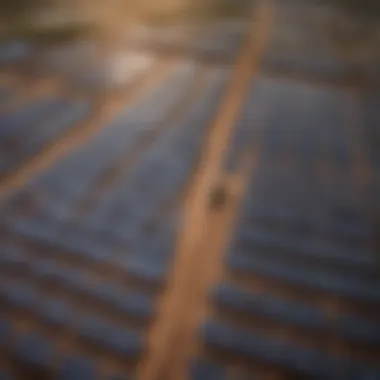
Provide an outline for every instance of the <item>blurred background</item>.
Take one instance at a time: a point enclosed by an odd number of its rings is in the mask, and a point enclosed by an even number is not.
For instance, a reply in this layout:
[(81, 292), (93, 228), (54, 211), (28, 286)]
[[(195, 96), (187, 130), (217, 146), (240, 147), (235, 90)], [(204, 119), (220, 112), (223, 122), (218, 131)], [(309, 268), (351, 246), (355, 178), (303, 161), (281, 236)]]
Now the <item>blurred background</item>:
[(248, 380), (313, 379), (380, 380), (380, 21), (380, 3), (373, 0), (164, 0), (75, 0), (0, 0), (0, 379), (45, 379)]

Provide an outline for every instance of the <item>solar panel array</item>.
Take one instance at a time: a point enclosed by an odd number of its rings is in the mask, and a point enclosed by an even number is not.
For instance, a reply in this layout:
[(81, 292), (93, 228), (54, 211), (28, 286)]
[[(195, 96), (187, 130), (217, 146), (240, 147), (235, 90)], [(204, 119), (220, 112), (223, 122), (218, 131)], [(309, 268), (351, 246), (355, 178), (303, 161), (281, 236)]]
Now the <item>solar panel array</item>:
[[(126, 108), (98, 134), (31, 181), (11, 197), (2, 207), (1, 301), (8, 311), (1, 321), (5, 331), (5, 342), (13, 341), (7, 355), (22, 366), (15, 371), (17, 376), (24, 376), (22, 371), (67, 379), (77, 372), (84, 378), (98, 372), (97, 359), (104, 357), (124, 374), (129, 371), (132, 375), (144, 349), (148, 324), (154, 317), (156, 300), (164, 284), (170, 265), (180, 214), (181, 197), (197, 161), (198, 154), (228, 77), (227, 69), (211, 69), (203, 82), (201, 94), (187, 108), (178, 120), (169, 121), (169, 115), (188, 94), (198, 70), (193, 63), (177, 65), (157, 86)], [(18, 325), (24, 318), (28, 318), (30, 325), (27, 333), (19, 332)], [(154, 138), (143, 152), (138, 149), (146, 138)], [(108, 186), (102, 186), (102, 181), (111, 173), (115, 174)], [(87, 354), (73, 354), (78, 350)], [(71, 335), (70, 342), (63, 343)]]
[[(151, 333), (165, 316), (161, 308), (170, 287), (188, 199), (196, 185), (212, 139), (230, 104), (224, 102), (234, 83), (231, 67), (202, 57), (204, 52), (231, 56), (240, 43), (238, 27), (226, 43), (214, 44), (213, 35), (193, 41), (196, 59), (172, 59), (154, 82), (123, 103), (114, 117), (93, 119), (94, 112), (100, 113), (98, 94), (44, 93), (8, 107), (7, 99), (20, 89), (3, 84), (0, 88), (0, 126), (0, 186), (34, 159), (43, 159), (45, 149), (64, 143), (66, 136), (80, 132), (89, 122), (102, 125), (32, 176), (0, 201), (0, 379), (136, 379), (151, 352)], [(339, 86), (348, 74), (346, 62), (332, 53), (320, 26), (330, 8), (321, 2), (273, 1), (276, 16), (258, 73), (250, 79), (231, 129), (227, 148), (216, 168), (223, 184), (236, 174), (245, 183), (243, 194), (231, 216), (233, 226), (228, 232), (228, 243), (221, 253), (221, 275), (207, 290), (207, 309), (195, 335), (196, 348), (187, 359), (186, 378), (195, 380), (312, 379), (380, 379), (380, 290), (377, 227), (379, 216), (378, 142), (379, 100), (377, 89), (364, 94), (351, 85)], [(0, 64), (21, 61), (31, 52), (25, 44), (0, 45)], [(173, 353), (189, 326), (180, 323), (165, 333), (174, 340), (162, 346)], [(189, 313), (203, 303), (195, 304), (198, 278), (193, 278), (195, 291), (188, 301), (185, 293), (179, 303)], [(132, 75), (135, 80), (157, 69), (158, 54), (147, 69)], [(210, 207), (209, 213), (223, 221), (229, 211)], [(199, 269), (208, 252), (194, 249)], [(156, 379), (172, 372), (161, 367)], [(213, 226), (205, 226), (205, 241)], [(229, 203), (229, 186), (222, 192)], [(170, 356), (163, 366), (175, 365)], [(52, 64), (60, 65), (60, 53)], [(201, 268), (199, 282), (207, 269)]]
[(45, 146), (55, 140), (61, 138), (66, 131), (73, 127), (88, 116), (91, 110), (89, 102), (85, 101), (68, 101), (61, 99), (51, 97), (47, 97), (35, 101), (1, 116), (0, 125), (1, 147), (0, 178), (3, 178), (18, 167), (24, 162), (38, 152)]
[[(228, 378), (216, 374), (239, 366), (254, 373), (266, 370), (285, 376), (300, 376), (325, 379), (348, 378), (359, 379), (380, 377), (378, 349), (380, 327), (377, 306), (380, 300), (380, 288), (377, 253), (368, 245), (373, 235), (371, 220), (366, 212), (365, 195), (355, 186), (348, 144), (344, 137), (345, 113), (351, 107), (358, 107), (349, 93), (313, 88), (308, 85), (277, 82), (278, 90), (272, 85), (270, 114), (264, 116), (259, 163), (248, 186), (225, 262), (224, 278), (211, 294), (214, 310), (202, 330), (203, 340), (213, 367), (199, 371), (215, 371), (214, 379)], [(324, 161), (331, 173), (323, 173), (320, 164)], [(194, 380), (203, 377), (194, 374)], [(243, 360), (236, 364), (236, 357)]]

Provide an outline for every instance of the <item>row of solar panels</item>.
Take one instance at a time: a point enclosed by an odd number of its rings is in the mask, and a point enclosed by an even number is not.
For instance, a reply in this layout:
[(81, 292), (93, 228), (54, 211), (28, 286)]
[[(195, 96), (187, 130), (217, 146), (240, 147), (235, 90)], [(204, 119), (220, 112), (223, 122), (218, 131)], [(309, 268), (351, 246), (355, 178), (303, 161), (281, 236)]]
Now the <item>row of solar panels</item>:
[(1, 153), (0, 160), (0, 178), (10, 173), (42, 149), (47, 144), (58, 139), (68, 130), (87, 117), (90, 112), (90, 105), (86, 102), (78, 102), (66, 101), (54, 98), (47, 98), (33, 102), (21, 109), (14, 110), (10, 114), (2, 115), (0, 121), (0, 135), (1, 139), (0, 148)]
[[(50, 377), (60, 380), (92, 379), (96, 378), (96, 363), (85, 357), (78, 355), (69, 355), (59, 358), (60, 362), (57, 368), (52, 368), (52, 363), (58, 359), (54, 354), (53, 347), (50, 341), (35, 332), (29, 332), (15, 338), (12, 329), (12, 325), (5, 321), (0, 321), (0, 349), (4, 354), (4, 358), (17, 363), (17, 370), (13, 371), (7, 370), (0, 370), (0, 377), (2, 380), (25, 379), (40, 379)], [(108, 349), (110, 347), (114, 348), (119, 347), (117, 341), (124, 338), (123, 333), (111, 326), (106, 326), (99, 324), (97, 334), (97, 341), (103, 341)], [(130, 377), (123, 372), (122, 374), (110, 374), (105, 378), (108, 380), (126, 380)], [(94, 320), (91, 324), (87, 324), (91, 321), (84, 321), (85, 325), (82, 332), (82, 336), (86, 339), (91, 328), (94, 328)], [(129, 341), (134, 337), (128, 335)]]
[[(49, 218), (63, 219), (69, 217), (73, 207), (81, 198), (90, 194), (97, 180), (119, 163), (120, 159), (128, 159), (128, 155), (133, 152), (149, 132), (156, 130), (160, 124), (181, 98), (187, 93), (192, 73), (191, 67), (183, 67), (176, 70), (158, 87), (154, 89), (152, 93), (145, 96), (134, 105), (126, 107), (122, 114), (106, 126), (86, 144), (73, 152), (55, 164), (53, 168), (43, 173), (32, 180), (27, 189), (21, 192), (8, 207), (12, 209), (17, 202), (19, 198), (33, 198), (33, 193), (43, 191), (43, 199), (34, 206)], [(123, 191), (122, 175), (117, 182)], [(168, 86), (167, 96), (162, 96), (162, 91)], [(151, 114), (147, 116), (147, 111), (143, 112), (145, 105)], [(128, 176), (128, 170), (120, 174)], [(105, 190), (111, 193), (111, 188)]]
[[(322, 351), (304, 348), (276, 339), (267, 338), (259, 334), (250, 333), (242, 329), (232, 327), (227, 324), (212, 322), (208, 322), (203, 329), (203, 335), (206, 344), (218, 350), (232, 352), (236, 355), (243, 357), (253, 362), (260, 361), (270, 366), (280, 367), (286, 372), (300, 375), (315, 379), (334, 379), (338, 378), (351, 379), (377, 379), (380, 372), (376, 369), (358, 362), (353, 361), (350, 357), (345, 359), (328, 355)], [(223, 374), (219, 377), (216, 375), (210, 379), (223, 379)], [(203, 378), (199, 376), (193, 378), (198, 380)]]
[(0, 64), (9, 64), (21, 61), (29, 57), (32, 52), (32, 47), (28, 44), (24, 42), (20, 41), (10, 41), (4, 42), (0, 45)]
[[(133, 360), (139, 357), (144, 347), (145, 325), (154, 314), (155, 297), (144, 291), (145, 287), (136, 289), (127, 279), (134, 279), (154, 287), (155, 293), (165, 281), (175, 238), (182, 194), (194, 168), (208, 127), (215, 112), (228, 76), (225, 70), (213, 69), (209, 71), (198, 98), (191, 103), (179, 119), (172, 121), (172, 126), (162, 126), (176, 107), (188, 96), (197, 71), (193, 64), (178, 65), (159, 85), (126, 110), (88, 142), (33, 180), (4, 206), (3, 226), (12, 231), (7, 240), (12, 244), (17, 240), (26, 238), (27, 246), (1, 250), (3, 291), (2, 299), (8, 310), (23, 310), (27, 314), (65, 331), (75, 322), (75, 334), (80, 341), (87, 342), (107, 355), (120, 356)], [(99, 178), (110, 171), (123, 160), (128, 161), (128, 153), (133, 151), (147, 134), (155, 139), (129, 166), (120, 171), (112, 184), (95, 197), (91, 208), (83, 215), (77, 214), (75, 206), (79, 199), (88, 197)], [(37, 199), (40, 194), (41, 200), (34, 203), (34, 209), (27, 215), (17, 216), (17, 209), (22, 210), (25, 199)], [(84, 318), (77, 319), (69, 302), (79, 297)], [(104, 313), (123, 318), (123, 326), (118, 327), (109, 322)], [(92, 283), (85, 281), (102, 267), (103, 281)], [(47, 285), (54, 296), (46, 300), (39, 289)], [(41, 369), (49, 362), (47, 358), (36, 366)], [(135, 320), (140, 327), (128, 324), (127, 320)], [(123, 283), (114, 282), (116, 277), (125, 279)], [(85, 299), (96, 303), (86, 307)], [(54, 340), (48, 344), (54, 346)]]
[[(1, 152), (0, 157), (0, 178), (16, 169), (24, 162), (38, 152), (47, 144), (60, 138), (65, 132), (90, 115), (92, 111), (91, 106), (88, 101), (72, 101), (51, 96), (38, 99), (12, 111), (5, 112), (0, 117)], [(159, 97), (159, 93), (156, 89), (156, 95), (145, 103), (149, 110), (140, 108), (134, 116), (144, 127), (146, 133), (153, 120), (157, 121), (165, 115), (165, 108), (161, 106), (162, 101), (167, 101)], [(108, 155), (120, 153), (126, 141), (113, 137), (113, 142), (105, 144), (103, 150), (109, 149)], [(172, 102), (176, 97), (176, 92), (184, 90), (179, 87), (175, 90), (168, 84), (172, 92)], [(58, 177), (62, 174), (56, 171)], [(134, 145), (133, 139), (129, 144)], [(131, 116), (131, 123), (135, 122)], [(96, 153), (96, 157), (102, 156)], [(156, 111), (161, 112), (161, 116)], [(124, 139), (128, 138), (125, 134)]]
[[(260, 373), (274, 373), (281, 378), (295, 377), (329, 379), (377, 379), (380, 375), (380, 370), (376, 364), (379, 352), (380, 334), (377, 307), (380, 301), (380, 285), (377, 253), (368, 244), (373, 236), (371, 222), (361, 207), (366, 196), (353, 182), (351, 159), (345, 127), (349, 109), (362, 107), (359, 102), (353, 102), (350, 93), (315, 87), (290, 81), (279, 81), (262, 78), (253, 84), (232, 139), (232, 145), (224, 163), (227, 170), (237, 170), (244, 150), (260, 149), (259, 159), (241, 207), (240, 215), (225, 262), (225, 272), (228, 279), (215, 286), (210, 298), (215, 311), (201, 329), (205, 352), (194, 361), (191, 371), (192, 379), (260, 379)], [(348, 355), (338, 355), (328, 350), (323, 337), (345, 345)], [(327, 302), (343, 305), (340, 314), (333, 315), (320, 306)], [(322, 159), (331, 169), (331, 177), (323, 176), (316, 167)], [(285, 339), (274, 336), (280, 328), (289, 332)], [(336, 151), (344, 152), (345, 160), (336, 159)], [(313, 147), (313, 154), (304, 145)]]
[[(314, 170), (313, 165), (318, 159), (329, 159), (333, 165), (338, 165), (343, 171), (351, 166), (351, 159), (349, 155), (347, 139), (341, 133), (344, 115), (340, 111), (345, 103), (351, 103), (350, 94), (342, 94), (341, 99), (332, 99), (328, 91), (323, 89), (316, 89), (306, 84), (295, 84), (288, 80), (276, 80), (263, 76), (253, 81), (248, 93), (235, 129), (231, 139), (231, 147), (224, 163), (226, 169), (230, 171), (236, 170), (242, 157), (247, 150), (246, 148), (259, 141), (264, 141), (266, 145), (266, 150), (270, 156), (288, 154), (302, 156), (305, 164), (310, 163), (304, 173), (309, 173)], [(327, 133), (321, 133), (319, 126), (329, 126)], [(265, 123), (270, 123), (273, 127), (263, 131)], [(297, 119), (291, 116), (298, 113)], [(297, 108), (293, 105), (297, 103)]]

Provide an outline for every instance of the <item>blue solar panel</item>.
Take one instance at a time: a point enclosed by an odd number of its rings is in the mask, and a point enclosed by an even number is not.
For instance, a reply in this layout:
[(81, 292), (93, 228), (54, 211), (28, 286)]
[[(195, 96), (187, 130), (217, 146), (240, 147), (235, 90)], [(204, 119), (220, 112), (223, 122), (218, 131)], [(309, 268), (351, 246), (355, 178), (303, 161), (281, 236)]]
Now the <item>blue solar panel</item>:
[(380, 346), (380, 324), (376, 322), (371, 321), (362, 317), (348, 316), (344, 316), (338, 320), (336, 326), (335, 324), (335, 329), (346, 338), (350, 340), (356, 341), (362, 343), (372, 345), (378, 347)]
[(0, 44), (0, 64), (8, 64), (23, 60), (31, 54), (32, 50), (31, 46), (25, 42), (21, 41), (10, 41)]
[(20, 337), (17, 341), (14, 348), (14, 355), (24, 364), (42, 369), (50, 367), (53, 354), (52, 347), (50, 343), (41, 337), (37, 334), (33, 333), (28, 333)]
[(90, 109), (89, 104), (82, 102), (83, 103), (65, 104), (60, 104), (60, 108), (49, 117), (48, 120), (44, 120), (39, 127), (35, 129), (35, 133), (28, 136), (21, 142), (20, 149), (21, 154), (20, 159), (25, 158), (30, 155), (36, 153), (45, 144), (52, 141), (53, 139), (58, 138), (61, 133), (74, 125), (88, 115)]
[(0, 117), (0, 136), (2, 136), (5, 147), (15, 145), (11, 152), (4, 150), (1, 156), (0, 163), (0, 174), (4, 175), (19, 165), (25, 160), (39, 151), (45, 144), (50, 142), (66, 129), (73, 125), (87, 114), (89, 110), (88, 104), (84, 103), (69, 104), (54, 98), (37, 101), (20, 110), (18, 110), (7, 116)]
[(47, 283), (45, 284), (53, 284), (74, 292), (79, 294), (85, 290), (85, 284), (82, 272), (78, 270), (74, 270), (62, 268), (51, 261), (52, 260), (36, 260), (31, 263), (33, 277), (34, 275), (37, 280)]
[(104, 304), (109, 308), (121, 313), (146, 320), (151, 316), (153, 309), (152, 300), (148, 297), (135, 292), (122, 291), (113, 286), (106, 284), (97, 285), (87, 292), (87, 295)]
[(38, 302), (39, 298), (37, 293), (33, 289), (26, 285), (18, 284), (8, 283), (7, 287), (3, 291), (3, 296), (8, 305), (13, 308), (22, 310), (27, 311), (33, 311), (34, 305)]
[(95, 260), (102, 258), (106, 259), (107, 257), (105, 249), (103, 247), (99, 246), (97, 240), (95, 240), (95, 236), (93, 237), (84, 235), (79, 233), (74, 232), (61, 237), (60, 240), (61, 246), (84, 258)]
[(267, 109), (271, 103), (276, 100), (277, 92), (276, 90), (278, 86), (275, 82), (264, 77), (260, 77), (254, 80), (250, 86), (243, 108), (240, 110), (240, 114), (229, 142), (230, 144), (229, 149), (224, 161), (225, 170), (232, 171), (237, 170), (237, 166), (245, 149), (254, 142), (254, 138), (260, 137), (263, 126), (263, 120), (266, 116), (263, 111), (263, 109)]
[(320, 310), (292, 301), (288, 301), (272, 297), (268, 294), (262, 293), (251, 295), (232, 286), (227, 284), (222, 284), (216, 289), (215, 296), (216, 301), (221, 307), (241, 313), (245, 313), (248, 316), (256, 316), (288, 324), (294, 325), (298, 327), (307, 327), (311, 329), (325, 329), (327, 326), (327, 320), (324, 315)]
[(248, 257), (240, 254), (233, 254), (228, 261), (231, 269), (270, 278), (297, 286), (313, 289), (316, 291), (323, 291), (342, 296), (348, 297), (361, 302), (373, 302), (378, 303), (380, 300), (380, 284), (377, 283), (373, 284), (355, 276), (346, 276), (330, 271), (325, 271), (312, 268), (299, 268), (277, 261), (252, 256)]
[(96, 377), (96, 373), (95, 366), (91, 360), (87, 358), (83, 357), (76, 356), (72, 356), (64, 359), (60, 365), (58, 371), (57, 376), (57, 380), (92, 380)]
[(49, 242), (55, 242), (57, 237), (58, 232), (55, 223), (50, 223), (47, 221), (45, 222), (38, 220), (30, 218), (31, 219), (21, 219), (17, 220), (12, 223), (12, 229), (17, 232), (28, 237), (35, 238), (33, 239)]
[(263, 59), (263, 66), (272, 70), (285, 73), (288, 72), (298, 73), (323, 79), (336, 79), (343, 78), (347, 73), (348, 68), (340, 61), (325, 57), (317, 57), (315, 56), (311, 57), (307, 55), (299, 55), (292, 54), (282, 55), (271, 53)]
[(192, 362), (190, 367), (189, 374), (189, 380), (226, 380), (227, 378), (226, 374), (224, 373), (223, 368), (219, 365), (211, 362), (204, 359), (197, 359)]
[(139, 354), (142, 347), (140, 338), (137, 333), (130, 331), (121, 329), (106, 323), (99, 319), (94, 317), (84, 317), (79, 321), (78, 331), (78, 335), (82, 338), (100, 347), (111, 350), (116, 354), (127, 357), (134, 357)]
[(70, 320), (72, 311), (66, 302), (59, 300), (48, 300), (50, 301), (45, 301), (42, 305), (37, 311), (43, 321), (49, 325), (59, 327), (63, 327), (68, 325)]
[(147, 282), (154, 285), (161, 285), (164, 280), (166, 270), (166, 266), (164, 264), (158, 265), (160, 264), (144, 257), (134, 255), (127, 258), (124, 263), (124, 267), (125, 273), (133, 277), (133, 278), (142, 279)]
[(12, 114), (3, 116), (0, 119), (0, 136), (4, 138), (11, 136), (15, 136), (20, 133), (26, 131), (32, 125), (37, 122), (39, 118), (43, 118), (44, 115), (52, 111), (58, 107), (60, 107), (59, 101), (55, 98), (43, 98), (42, 100), (38, 100), (28, 105), (20, 110), (15, 110)]
[(249, 248), (248, 252), (257, 248), (264, 248), (272, 251), (274, 255), (288, 257), (306, 257), (313, 258), (332, 263), (338, 263), (344, 267), (349, 266), (357, 268), (359, 266), (361, 269), (370, 271), (376, 261), (376, 256), (374, 252), (366, 251), (359, 251), (348, 246), (342, 246), (325, 243), (312, 238), (305, 239), (287, 234), (272, 231), (261, 228), (257, 228), (250, 230), (246, 229), (241, 231), (238, 243)]
[(232, 352), (237, 355), (241, 355), (253, 360), (258, 359), (272, 365), (277, 366), (279, 365), (296, 373), (306, 375), (310, 378), (326, 379), (347, 378), (368, 378), (377, 378), (372, 376), (378, 376), (379, 372), (368, 366), (361, 365), (361, 364), (327, 355), (323, 353), (313, 349), (298, 347), (289, 343), (264, 338), (257, 334), (253, 334), (246, 331), (237, 329), (221, 323), (208, 323), (204, 325), (203, 334), (204, 339), (207, 344), (220, 350)]
[(0, 259), (1, 267), (10, 272), (10, 273), (14, 273), (16, 271), (23, 271), (28, 270), (29, 266), (29, 262), (27, 257), (21, 251), (11, 248), (7, 247), (3, 247), (0, 251)]

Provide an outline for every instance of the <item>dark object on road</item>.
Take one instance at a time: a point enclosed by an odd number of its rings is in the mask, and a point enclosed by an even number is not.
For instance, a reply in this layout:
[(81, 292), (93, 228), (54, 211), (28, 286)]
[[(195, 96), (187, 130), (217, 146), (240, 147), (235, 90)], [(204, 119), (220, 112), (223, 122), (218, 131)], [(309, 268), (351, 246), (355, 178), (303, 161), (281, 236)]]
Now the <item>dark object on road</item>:
[(212, 189), (209, 196), (209, 205), (211, 209), (216, 211), (220, 209), (225, 205), (227, 198), (227, 193), (226, 189), (223, 185), (219, 184), (212, 188)]

